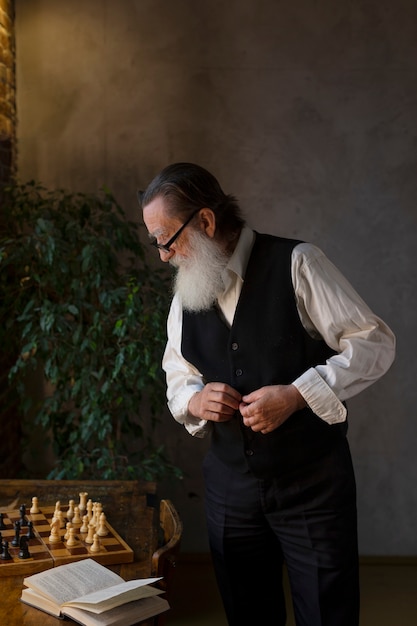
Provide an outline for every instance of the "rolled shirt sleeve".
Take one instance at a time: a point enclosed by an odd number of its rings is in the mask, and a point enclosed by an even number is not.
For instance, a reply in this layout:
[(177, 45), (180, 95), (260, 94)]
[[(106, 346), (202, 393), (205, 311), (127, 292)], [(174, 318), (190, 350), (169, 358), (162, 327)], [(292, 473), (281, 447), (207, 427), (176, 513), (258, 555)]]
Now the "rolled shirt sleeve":
[(343, 402), (357, 394), (377, 380), (390, 368), (395, 356), (395, 337), (391, 330), (379, 317), (374, 314), (341, 273), (324, 254), (320, 249), (310, 244), (300, 244), (293, 250), (292, 276), (300, 318), (307, 331), (313, 336), (321, 337), (337, 354), (329, 358), (326, 362), (305, 372), (293, 382), (314, 413), (330, 424), (346, 420), (346, 409)]
[(168, 407), (175, 420), (182, 424), (191, 435), (202, 438), (210, 432), (211, 425), (205, 420), (199, 419), (190, 415), (188, 411), (188, 404), (193, 395), (204, 387), (203, 377), (197, 369), (182, 356), (181, 349), (182, 308), (178, 299), (175, 295), (170, 308), (167, 323), (168, 339), (163, 358), (163, 368), (166, 374)]

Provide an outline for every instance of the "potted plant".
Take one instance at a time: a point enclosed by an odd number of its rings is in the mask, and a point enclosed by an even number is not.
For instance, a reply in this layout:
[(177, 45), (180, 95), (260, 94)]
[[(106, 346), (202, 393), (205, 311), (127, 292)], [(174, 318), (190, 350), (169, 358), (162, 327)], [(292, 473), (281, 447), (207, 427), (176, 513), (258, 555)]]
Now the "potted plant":
[[(110, 192), (105, 189), (97, 194), (70, 193), (64, 190), (49, 190), (34, 181), (3, 188), (2, 216), (6, 223), (0, 242), (0, 282), (2, 297), (0, 308), (1, 347), (13, 357), (8, 378), (18, 393), (22, 415), (52, 440), (56, 463), (47, 477), (61, 479), (136, 479), (155, 480), (171, 472), (179, 476), (180, 472), (166, 459), (163, 448), (153, 439), (154, 428), (165, 397), (160, 361), (165, 339), (165, 324), (169, 293), (168, 275), (150, 266), (136, 225), (127, 220), (124, 212)], [(28, 392), (34, 379), (40, 387), (40, 393)]]

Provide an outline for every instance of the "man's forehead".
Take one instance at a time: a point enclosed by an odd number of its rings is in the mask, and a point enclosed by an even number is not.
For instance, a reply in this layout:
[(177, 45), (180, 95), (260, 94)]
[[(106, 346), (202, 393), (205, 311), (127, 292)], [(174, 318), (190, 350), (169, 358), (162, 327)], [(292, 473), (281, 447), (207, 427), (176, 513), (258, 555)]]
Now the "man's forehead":
[(150, 234), (156, 237), (160, 236), (171, 230), (173, 225), (175, 225), (177, 220), (169, 213), (167, 204), (162, 197), (157, 197), (144, 207), (143, 212), (143, 218), (146, 226)]
[(157, 196), (149, 202), (143, 209), (144, 215), (159, 215), (166, 216), (168, 213), (168, 203), (166, 199), (161, 196)]

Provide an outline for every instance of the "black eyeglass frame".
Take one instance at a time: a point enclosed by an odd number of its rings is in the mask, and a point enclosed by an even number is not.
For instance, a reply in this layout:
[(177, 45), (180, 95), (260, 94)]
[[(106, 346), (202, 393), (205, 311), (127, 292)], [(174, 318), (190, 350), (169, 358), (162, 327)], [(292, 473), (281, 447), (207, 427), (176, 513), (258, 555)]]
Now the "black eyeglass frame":
[(194, 211), (179, 229), (165, 244), (159, 244), (155, 238), (151, 243), (152, 246), (167, 253), (171, 251), (170, 249), (172, 245), (180, 235), (185, 228), (197, 214), (202, 208), (199, 208)]

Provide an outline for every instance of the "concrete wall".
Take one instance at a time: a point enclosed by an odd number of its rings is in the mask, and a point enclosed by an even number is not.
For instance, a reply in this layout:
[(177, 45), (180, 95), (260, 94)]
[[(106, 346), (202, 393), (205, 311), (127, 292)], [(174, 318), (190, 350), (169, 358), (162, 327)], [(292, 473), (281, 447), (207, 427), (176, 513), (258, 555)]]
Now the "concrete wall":
[[(391, 325), (398, 338), (398, 359), (388, 374), (379, 382), (350, 402), (350, 438), (357, 474), (361, 554), (374, 555), (416, 555), (417, 479), (416, 365), (416, 312), (417, 140), (417, 4), (412, 0), (293, 0), (70, 0), (16, 0), (19, 169), (22, 180), (33, 177), (47, 184), (79, 190), (94, 190), (106, 183), (133, 217), (140, 220), (134, 195), (163, 165), (180, 160), (195, 161), (215, 172), (226, 191), (238, 195), (250, 223), (259, 230), (314, 241), (341, 268), (369, 304)], [(184, 551), (206, 550), (200, 466), (206, 443), (193, 440), (166, 414), (164, 432), (174, 459), (188, 474), (180, 485), (165, 485), (165, 494), (173, 498), (185, 522)]]

